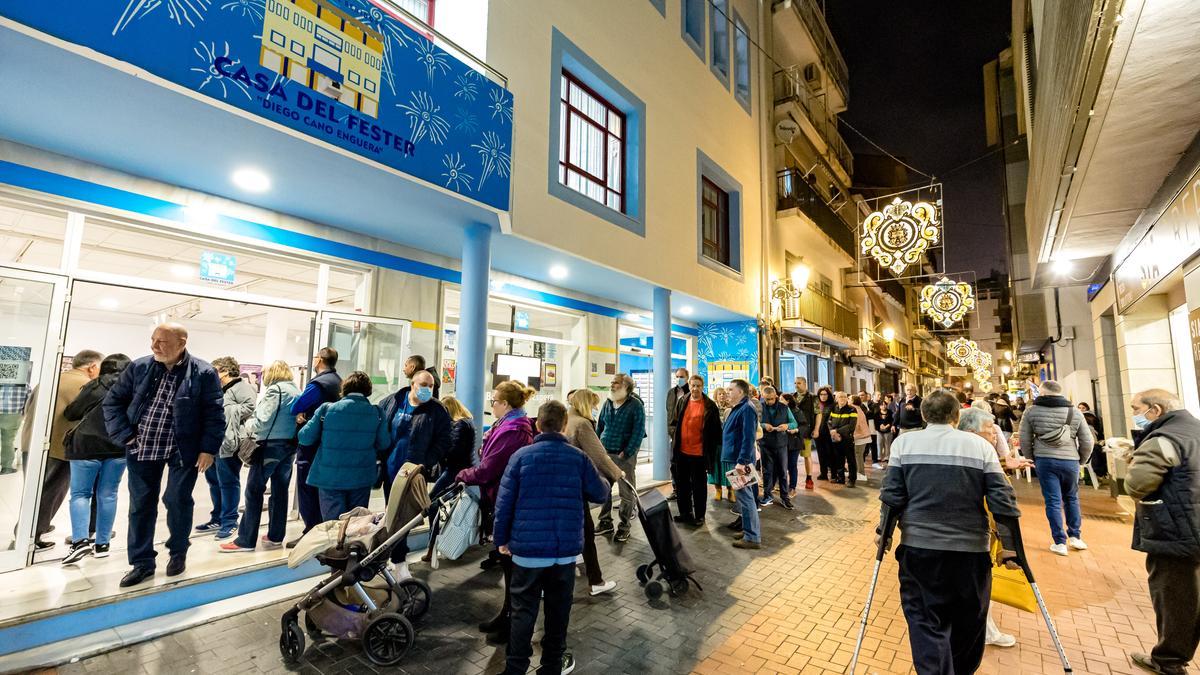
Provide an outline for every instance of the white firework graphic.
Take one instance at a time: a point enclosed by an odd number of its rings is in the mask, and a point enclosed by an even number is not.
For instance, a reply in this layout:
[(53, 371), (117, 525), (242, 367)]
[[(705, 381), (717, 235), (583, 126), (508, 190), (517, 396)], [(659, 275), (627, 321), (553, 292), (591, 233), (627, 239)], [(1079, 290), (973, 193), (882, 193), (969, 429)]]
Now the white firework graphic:
[(432, 84), (434, 80), (436, 71), (440, 71), (443, 75), (450, 71), (450, 65), (448, 59), (447, 54), (439, 49), (430, 42), (424, 41), (416, 42), (415, 49), (417, 56), (417, 61), (425, 67), (429, 83)]
[(474, 101), (477, 96), (477, 83), (475, 78), (470, 77), (475, 71), (471, 70), (457, 76), (455, 81), (456, 91), (453, 97), (463, 99), (467, 101)]
[(455, 130), (463, 133), (472, 135), (479, 130), (479, 123), (477, 117), (464, 108), (459, 107), (456, 112), (455, 117), (456, 122), (454, 128)]
[(507, 177), (511, 169), (511, 155), (506, 149), (506, 145), (501, 141), (499, 135), (492, 131), (488, 131), (483, 134), (480, 142), (471, 146), (480, 156), (482, 163), (482, 169), (477, 190), (481, 190), (488, 179), (493, 173), (501, 177)]
[(492, 119), (499, 117), (502, 121), (506, 120), (511, 123), (513, 115), (513, 104), (511, 95), (505, 90), (496, 88), (492, 90), (490, 94), (491, 101)]
[(259, 21), (263, 21), (265, 14), (265, 0), (229, 0), (220, 6), (220, 10), (239, 13), (244, 17)]
[(351, 0), (352, 8), (356, 19), (383, 36), (385, 43), (382, 78), (387, 84), (392, 93), (396, 93), (394, 78), (394, 51), (407, 48), (412, 38), (400, 24), (369, 0)]
[(446, 154), (442, 163), (447, 170), (442, 173), (442, 177), (446, 179), (445, 187), (461, 192), (465, 189), (470, 189), (471, 183), (473, 176), (465, 172), (466, 164), (462, 161), (460, 153)]
[(141, 19), (161, 9), (165, 9), (168, 19), (181, 26), (185, 23), (195, 28), (196, 23), (205, 19), (204, 15), (210, 7), (212, 0), (127, 0), (126, 6), (119, 18), (112, 32), (114, 36), (125, 29), (133, 22)]
[(225, 76), (214, 65), (215, 58), (222, 57), (229, 59), (229, 67), (234, 68), (240, 64), (240, 59), (230, 59), (230, 48), (229, 43), (225, 41), (223, 52), (219, 51), (213, 42), (207, 43), (202, 41), (192, 50), (203, 65), (198, 67), (192, 67), (190, 71), (202, 74), (204, 78), (196, 88), (202, 92), (207, 85), (214, 84), (214, 89), (219, 86), (221, 98), (226, 99), (231, 91), (239, 91), (246, 96), (248, 100), (254, 100), (248, 89), (244, 83)]
[(432, 96), (425, 92), (412, 92), (409, 104), (397, 104), (397, 107), (402, 109), (409, 118), (411, 139), (414, 144), (418, 143), (428, 136), (431, 142), (440, 145), (444, 142), (450, 129), (450, 125), (444, 118), (437, 114), (441, 107), (435, 104)]

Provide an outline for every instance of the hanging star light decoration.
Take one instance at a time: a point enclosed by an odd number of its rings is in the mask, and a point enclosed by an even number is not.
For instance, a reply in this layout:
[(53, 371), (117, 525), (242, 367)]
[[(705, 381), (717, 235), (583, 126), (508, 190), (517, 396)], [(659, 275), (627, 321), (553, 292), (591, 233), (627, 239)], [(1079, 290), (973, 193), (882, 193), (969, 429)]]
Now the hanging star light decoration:
[(947, 328), (964, 317), (968, 311), (974, 308), (976, 303), (971, 286), (965, 283), (953, 281), (943, 276), (934, 283), (923, 287), (920, 294), (920, 309), (938, 323)]
[(972, 356), (971, 365), (975, 370), (990, 370), (993, 363), (991, 354), (982, 351), (978, 351)]
[(992, 374), (990, 370), (985, 368), (983, 369), (979, 369), (974, 372), (974, 379), (978, 382), (982, 383), (986, 381), (990, 381)]
[(975, 353), (979, 350), (977, 343), (964, 337), (960, 337), (946, 344), (946, 348), (947, 354), (950, 359), (960, 366), (969, 366)]
[(870, 255), (882, 266), (891, 270), (896, 276), (900, 276), (909, 265), (918, 263), (922, 254), (932, 245), (937, 244), (940, 238), (940, 222), (937, 209), (934, 205), (924, 202), (911, 203), (898, 197), (881, 211), (872, 212), (864, 221), (861, 242), (861, 252)]

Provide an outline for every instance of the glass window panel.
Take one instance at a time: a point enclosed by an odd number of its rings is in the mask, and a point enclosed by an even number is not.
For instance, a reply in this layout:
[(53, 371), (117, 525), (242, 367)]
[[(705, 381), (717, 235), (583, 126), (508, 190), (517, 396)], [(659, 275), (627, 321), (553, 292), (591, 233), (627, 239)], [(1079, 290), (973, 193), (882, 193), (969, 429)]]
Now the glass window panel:
[(622, 168), (621, 163), (621, 140), (610, 136), (608, 142), (608, 169), (609, 173), (608, 177), (607, 186), (618, 191), (621, 187)]
[(724, 75), (728, 75), (729, 53), (728, 8), (728, 0), (711, 0), (711, 27), (712, 41), (711, 64)]
[(608, 126), (609, 132), (615, 136), (620, 137), (622, 136), (623, 128), (623, 116), (616, 114), (610, 114), (608, 118)]

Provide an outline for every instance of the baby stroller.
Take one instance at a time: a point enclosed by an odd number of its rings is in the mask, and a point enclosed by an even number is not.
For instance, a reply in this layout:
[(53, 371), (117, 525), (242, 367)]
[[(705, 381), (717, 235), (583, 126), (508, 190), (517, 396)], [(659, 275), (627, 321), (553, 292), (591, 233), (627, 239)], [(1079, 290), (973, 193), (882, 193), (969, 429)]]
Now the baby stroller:
[(687, 591), (691, 582), (699, 590), (703, 589), (692, 576), (695, 569), (683, 545), (676, 528), (666, 498), (657, 490), (651, 490), (637, 497), (637, 509), (639, 520), (655, 557), (652, 562), (639, 565), (636, 571), (637, 578), (648, 599), (660, 598), (665, 589), (671, 597), (681, 595)]
[[(431, 590), (425, 582), (415, 579), (397, 580), (388, 567), (389, 558), (394, 548), (442, 502), (451, 499), (463, 489), (461, 484), (455, 485), (431, 507), (420, 465), (407, 463), (401, 469), (391, 487), (387, 513), (375, 513), (359, 507), (336, 520), (321, 523), (303, 536), (288, 557), (288, 566), (294, 568), (313, 558), (330, 569), (330, 574), (283, 615), (281, 622), (280, 650), (284, 661), (292, 665), (300, 660), (305, 650), (305, 634), (315, 642), (329, 635), (335, 639), (358, 639), (369, 660), (380, 666), (391, 666), (400, 662), (414, 642), (415, 632), (412, 623), (426, 614), (431, 604)], [(304, 615), (304, 631), (299, 622), (301, 611)]]

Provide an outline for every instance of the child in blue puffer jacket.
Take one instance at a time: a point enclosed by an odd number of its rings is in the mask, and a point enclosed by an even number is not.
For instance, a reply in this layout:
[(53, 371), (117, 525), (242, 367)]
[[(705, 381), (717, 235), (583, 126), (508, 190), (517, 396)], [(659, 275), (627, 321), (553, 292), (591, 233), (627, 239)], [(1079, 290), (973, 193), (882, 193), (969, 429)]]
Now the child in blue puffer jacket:
[(583, 551), (583, 514), (586, 502), (601, 503), (609, 496), (611, 487), (598, 473), (592, 461), (581, 451), (570, 444), (562, 432), (566, 428), (567, 410), (562, 403), (551, 401), (540, 406), (537, 422), (539, 434), (532, 444), (517, 451), (510, 460), (501, 481), (495, 509), (494, 540), (502, 554), (513, 556), (513, 570), (510, 592), (512, 615), (505, 673), (526, 673), (532, 653), (531, 639), (537, 619), (539, 598), (544, 596), (546, 616), (541, 672), (568, 672), (574, 668), (574, 657), (566, 651), (566, 636), (573, 594), (576, 557)]

